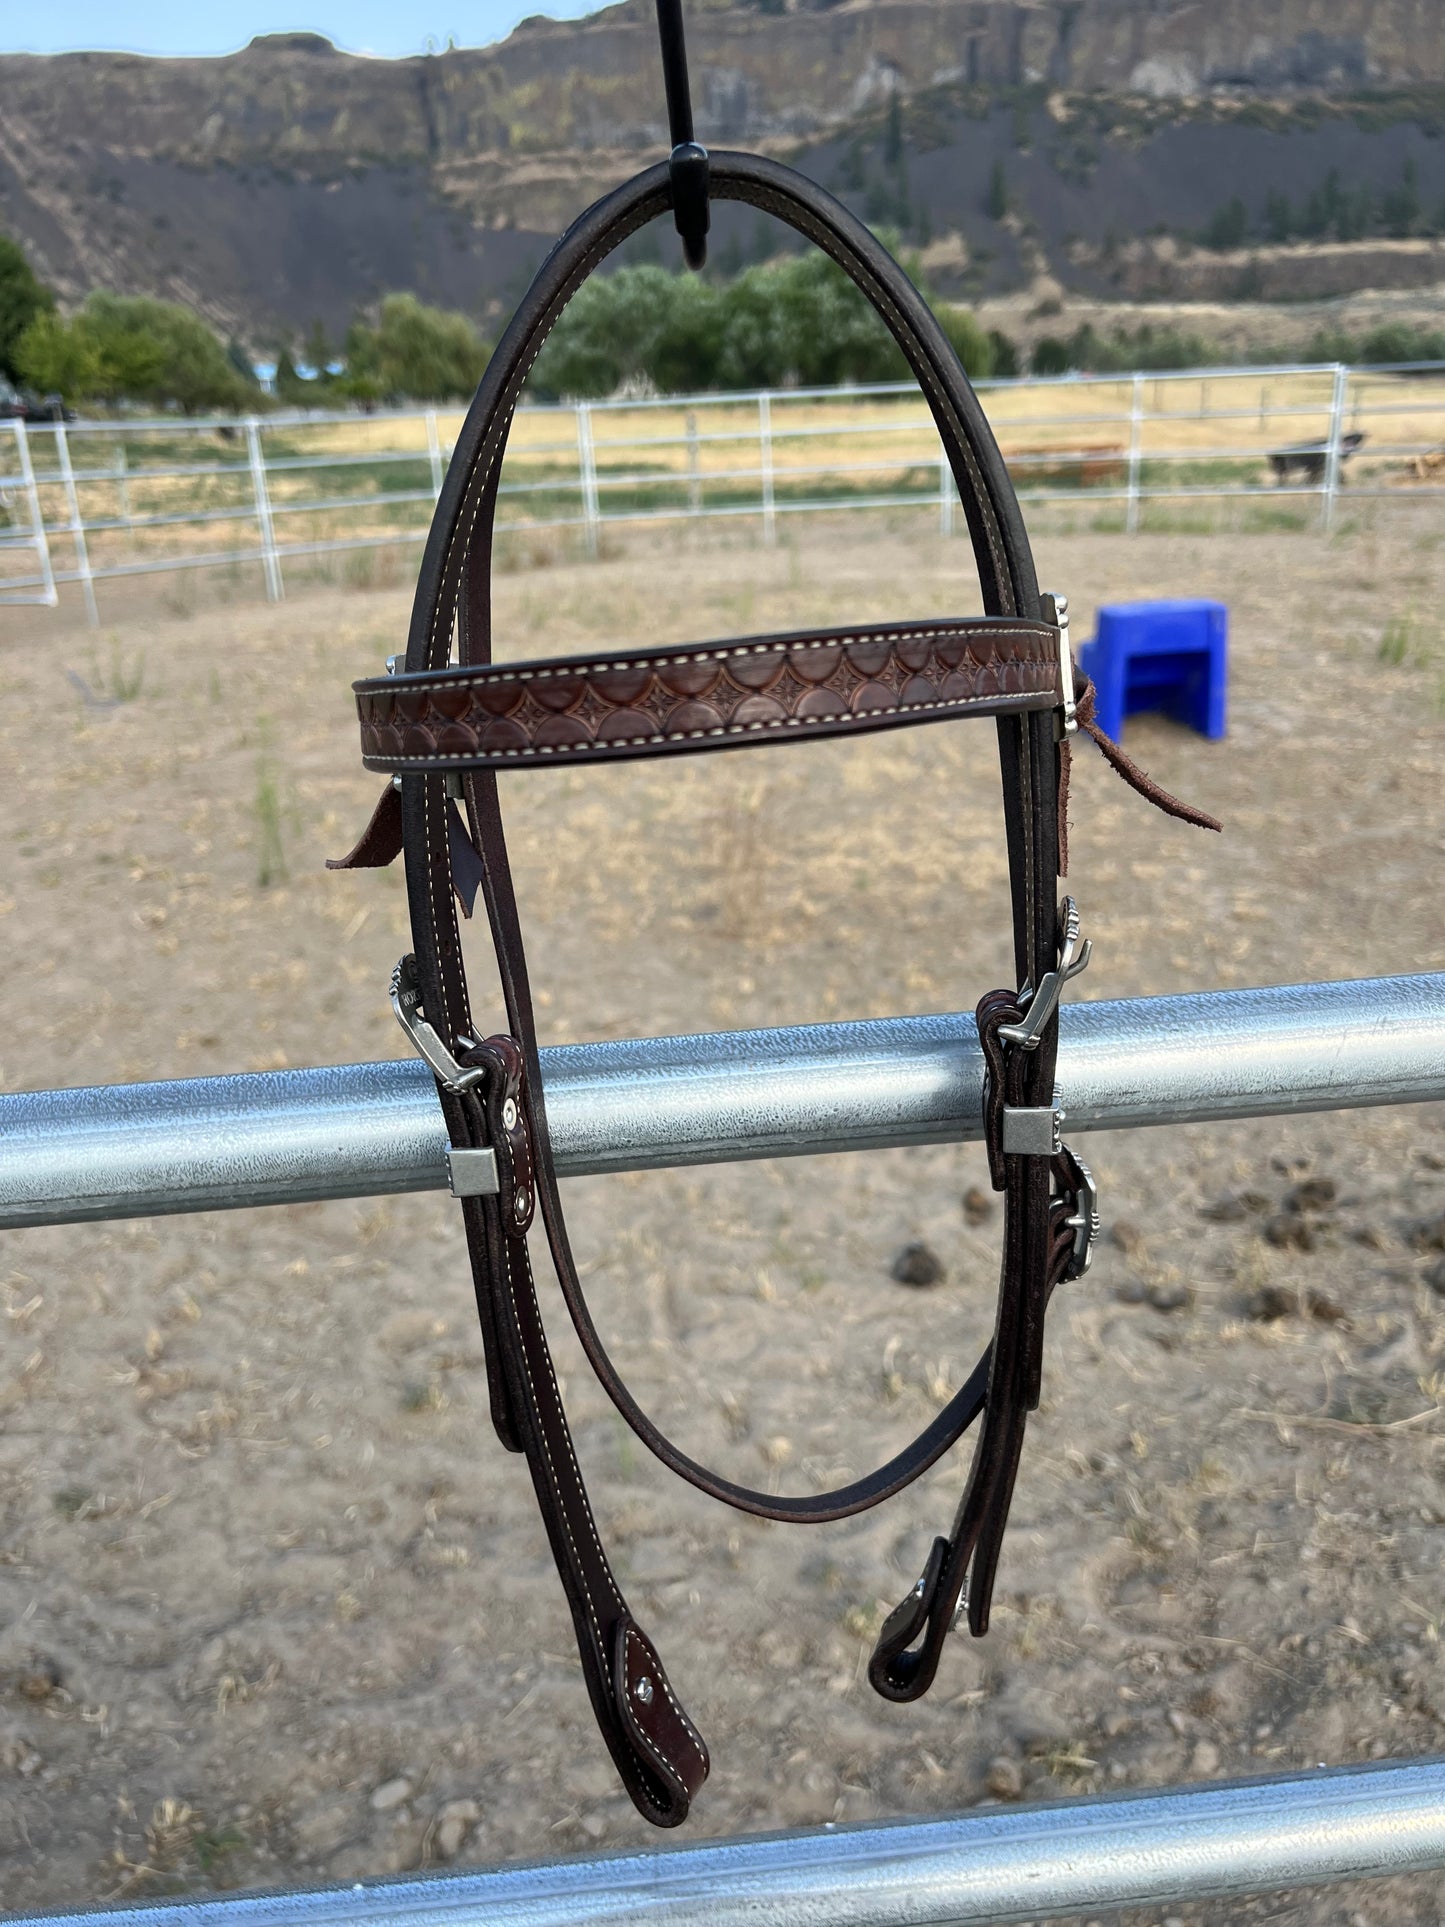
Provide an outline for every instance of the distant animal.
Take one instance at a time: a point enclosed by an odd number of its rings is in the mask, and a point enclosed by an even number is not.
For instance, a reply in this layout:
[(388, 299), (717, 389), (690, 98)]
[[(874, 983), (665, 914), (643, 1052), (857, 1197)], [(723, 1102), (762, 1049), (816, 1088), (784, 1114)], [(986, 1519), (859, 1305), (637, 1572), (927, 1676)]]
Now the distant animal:
[[(1323, 481), (1331, 446), (1327, 439), (1296, 444), (1271, 452), (1268, 458), (1275, 480), (1280, 483), (1287, 482), (1296, 472), (1303, 480)], [(1364, 431), (1351, 431), (1340, 438), (1339, 449), (1341, 463), (1359, 450), (1366, 437)]]

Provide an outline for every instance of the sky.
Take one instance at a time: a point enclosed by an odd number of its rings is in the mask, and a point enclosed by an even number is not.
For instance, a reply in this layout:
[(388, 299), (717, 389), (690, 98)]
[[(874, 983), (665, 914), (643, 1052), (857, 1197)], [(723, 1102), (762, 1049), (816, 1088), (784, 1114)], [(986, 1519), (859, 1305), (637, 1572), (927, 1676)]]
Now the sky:
[(504, 38), (522, 18), (541, 12), (556, 18), (574, 18), (596, 9), (602, 0), (424, 0), (423, 6), (392, 0), (211, 0), (202, 8), (190, 0), (74, 0), (47, 0), (47, 4), (6, 8), (9, 19), (0, 24), (0, 51), (45, 53), (85, 49), (120, 49), (149, 54), (221, 54), (245, 45), (255, 34), (303, 29), (322, 33), (348, 51), (389, 56), (422, 53), (430, 45), (444, 47), (449, 37), (464, 46), (482, 46)]

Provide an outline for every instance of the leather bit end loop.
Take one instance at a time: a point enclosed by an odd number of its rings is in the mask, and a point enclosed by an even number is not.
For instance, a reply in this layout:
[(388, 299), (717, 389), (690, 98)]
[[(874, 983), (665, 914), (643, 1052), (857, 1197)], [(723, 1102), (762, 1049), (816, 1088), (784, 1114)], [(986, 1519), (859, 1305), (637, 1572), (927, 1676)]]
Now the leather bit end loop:
[(616, 1624), (613, 1654), (613, 1699), (621, 1730), (634, 1754), (633, 1773), (626, 1776), (634, 1799), (647, 1818), (664, 1827), (678, 1826), (688, 1818), (691, 1803), (709, 1774), (710, 1760), (706, 1744), (675, 1697), (654, 1646), (625, 1609)]
[(939, 1536), (934, 1542), (923, 1574), (907, 1597), (891, 1612), (882, 1629), (869, 1663), (869, 1682), (880, 1696), (896, 1703), (912, 1702), (928, 1690), (936, 1669), (939, 1638), (925, 1636), (923, 1644), (915, 1648), (913, 1643), (929, 1631), (939, 1599), (939, 1588), (950, 1547), (950, 1541)]

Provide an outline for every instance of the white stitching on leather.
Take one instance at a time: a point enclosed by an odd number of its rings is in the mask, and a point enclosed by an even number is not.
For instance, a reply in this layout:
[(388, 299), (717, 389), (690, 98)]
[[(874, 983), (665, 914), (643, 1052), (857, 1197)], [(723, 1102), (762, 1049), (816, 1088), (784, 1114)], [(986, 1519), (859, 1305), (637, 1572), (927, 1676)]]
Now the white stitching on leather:
[[(869, 716), (893, 716), (941, 710), (958, 711), (1006, 702), (1012, 692), (892, 706), (886, 710), (862, 712), (860, 716), (844, 710), (831, 717), (784, 717), (666, 734), (657, 730), (641, 736), (559, 745), (529, 745), (468, 753), (420, 752), (393, 756), (373, 755), (363, 759), (378, 769), (405, 770), (416, 764), (429, 763), (485, 767), (500, 759), (520, 760), (562, 757), (599, 751), (613, 752), (649, 744), (677, 743), (792, 728), (799, 730), (822, 729), (846, 718), (862, 725)], [(1037, 692), (1017, 692), (1024, 701)]]
[[(673, 1694), (660, 1659), (654, 1653), (652, 1659), (648, 1660), (646, 1644), (639, 1628), (632, 1621), (624, 1632), (624, 1644), (635, 1639), (647, 1665), (656, 1664), (659, 1683), (684, 1729), (685, 1735), (706, 1772), (708, 1768), (708, 1759), (695, 1728)], [(644, 1741), (669, 1772), (676, 1773), (675, 1769), (641, 1726), (634, 1714), (634, 1720)]]
[[(369, 678), (361, 687), (361, 694), (370, 695), (403, 688), (424, 693), (444, 687), (536, 681), (581, 675), (590, 676), (645, 669), (656, 671), (663, 668), (767, 654), (786, 656), (873, 643), (899, 644), (911, 641), (968, 640), (1006, 640), (1016, 637), (1042, 637), (1042, 625), (995, 627), (967, 621), (958, 624), (899, 629), (825, 632), (815, 638), (796, 640), (767, 640), (687, 650), (680, 654), (639, 656), (635, 659), (589, 658), (542, 667), (523, 665), (512, 668), (491, 663), (462, 665), (455, 671), (410, 672), (412, 677), (424, 680), (403, 681), (395, 677)], [(1023, 664), (1055, 666), (1052, 649), (1042, 654), (1013, 658)]]
[[(583, 1512), (612, 1602), (621, 1615), (628, 1612), (604, 1553), (576, 1457), (544, 1332), (542, 1350), (553, 1396)], [(611, 1680), (612, 1665), (577, 1548), (545, 1426), (537, 1418), (535, 1425), (557, 1498), (557, 1509), (570, 1547), (604, 1673)], [(536, 1302), (525, 1241), (514, 1241), (503, 1232), (500, 1240), (507, 1286), (518, 1343), (516, 1347), (526, 1378), (535, 1414), (538, 1409), (537, 1390), (526, 1345), (521, 1340), (521, 1329), (513, 1267), (514, 1244), (519, 1247), (522, 1260), (527, 1266), (537, 1324), (542, 1331), (540, 1308)], [(644, 1795), (660, 1812), (667, 1809), (642, 1785)]]

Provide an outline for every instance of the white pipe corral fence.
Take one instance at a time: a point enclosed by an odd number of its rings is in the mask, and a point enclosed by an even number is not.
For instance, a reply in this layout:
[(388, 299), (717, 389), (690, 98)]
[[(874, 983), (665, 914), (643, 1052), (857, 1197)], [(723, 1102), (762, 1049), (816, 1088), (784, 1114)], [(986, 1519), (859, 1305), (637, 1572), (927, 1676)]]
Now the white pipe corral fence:
[[(417, 545), (425, 536), (459, 409), (253, 417), (235, 420), (125, 420), (0, 426), (0, 603), (55, 602), (57, 584), (79, 583), (91, 621), (99, 621), (95, 584), (136, 576), (226, 567), (278, 600), (289, 572), (338, 555), (364, 569), (366, 552)], [(1445, 363), (1380, 368), (1284, 366), (1065, 377), (980, 385), (1023, 501), (1083, 508), (1097, 526), (1133, 533), (1212, 504), (1262, 526), (1335, 526), (1342, 500), (1408, 502), (1445, 493)], [(784, 517), (846, 511), (931, 510), (942, 537), (955, 533), (955, 491), (929, 416), (911, 383), (527, 407), (519, 411), (501, 489), (500, 537), (567, 531), (592, 556), (609, 526), (744, 518), (771, 544)], [(73, 552), (69, 566), (56, 566), (56, 545)]]

